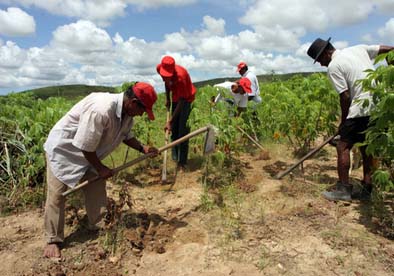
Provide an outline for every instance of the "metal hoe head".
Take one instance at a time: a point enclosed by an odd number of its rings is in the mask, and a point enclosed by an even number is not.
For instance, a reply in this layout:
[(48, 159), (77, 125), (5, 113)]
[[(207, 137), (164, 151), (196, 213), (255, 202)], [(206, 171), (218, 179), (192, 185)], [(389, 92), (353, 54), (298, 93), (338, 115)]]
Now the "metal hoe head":
[(207, 131), (204, 144), (204, 154), (208, 154), (214, 151), (215, 149), (216, 135), (217, 131), (215, 127), (211, 125), (209, 125), (207, 129)]

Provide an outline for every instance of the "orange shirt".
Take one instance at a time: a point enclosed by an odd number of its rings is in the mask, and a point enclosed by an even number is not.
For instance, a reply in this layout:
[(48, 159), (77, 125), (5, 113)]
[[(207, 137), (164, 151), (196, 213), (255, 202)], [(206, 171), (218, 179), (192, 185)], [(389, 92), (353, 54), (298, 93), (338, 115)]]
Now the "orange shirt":
[(192, 83), (191, 79), (189, 74), (185, 68), (179, 65), (175, 65), (175, 73), (172, 79), (171, 79), (170, 83), (166, 83), (166, 85), (172, 92), (172, 102), (178, 102), (179, 98), (183, 98), (188, 102), (193, 102), (195, 98), (196, 89)]

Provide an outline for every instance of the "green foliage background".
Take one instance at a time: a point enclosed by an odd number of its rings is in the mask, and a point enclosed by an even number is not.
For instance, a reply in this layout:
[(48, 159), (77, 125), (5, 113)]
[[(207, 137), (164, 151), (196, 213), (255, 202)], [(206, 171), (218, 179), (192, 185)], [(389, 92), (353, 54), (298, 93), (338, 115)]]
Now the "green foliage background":
[[(199, 88), (189, 120), (191, 131), (212, 123), (218, 129), (217, 150), (206, 162), (207, 173), (228, 172), (229, 179), (221, 178), (221, 181), (233, 181), (237, 174), (234, 164), (237, 164), (237, 158), (241, 152), (249, 151), (243, 143), (242, 134), (238, 128), (242, 128), (248, 133), (263, 142), (288, 143), (293, 149), (294, 153), (301, 154), (313, 147), (316, 139), (333, 134), (336, 127), (338, 112), (338, 97), (324, 74), (313, 74), (308, 76), (296, 75), (288, 79), (260, 83), (263, 102), (257, 106), (250, 102), (247, 112), (238, 117), (234, 117), (234, 108), (223, 101), (213, 106), (211, 98), (220, 92), (209, 84)], [(17, 93), (0, 98), (1, 109), (0, 114), (0, 151), (1, 155), (0, 164), (0, 203), (10, 209), (41, 204), (44, 198), (45, 176), (45, 159), (43, 145), (51, 128), (81, 97), (60, 97), (55, 89), (52, 97), (47, 98), (48, 94), (41, 99), (34, 93)], [(166, 114), (164, 93), (159, 93), (154, 109), (156, 120), (151, 123), (146, 116), (137, 118), (133, 131), (142, 142), (159, 147), (164, 146), (164, 129)], [(140, 154), (132, 150), (128, 151), (126, 147), (122, 145), (104, 162), (111, 167), (122, 165), (126, 159), (131, 160)], [(202, 135), (190, 140), (190, 157), (202, 156), (202, 150), (204, 138)], [(126, 83), (119, 87), (113, 88), (114, 93), (123, 91), (131, 83)], [(210, 179), (212, 186), (218, 185), (219, 177)]]
[(394, 175), (394, 107), (394, 66), (380, 63), (385, 59), (390, 64), (394, 64), (394, 52), (389, 52), (388, 54), (380, 55), (375, 61), (379, 66), (374, 70), (370, 70), (367, 77), (362, 83), (363, 87), (373, 93), (373, 100), (375, 107), (371, 116), (371, 125), (366, 134), (367, 152), (371, 154), (376, 158), (381, 160), (379, 169), (374, 174), (373, 180), (377, 187), (382, 192), (386, 192), (394, 190), (394, 185), (393, 181)]

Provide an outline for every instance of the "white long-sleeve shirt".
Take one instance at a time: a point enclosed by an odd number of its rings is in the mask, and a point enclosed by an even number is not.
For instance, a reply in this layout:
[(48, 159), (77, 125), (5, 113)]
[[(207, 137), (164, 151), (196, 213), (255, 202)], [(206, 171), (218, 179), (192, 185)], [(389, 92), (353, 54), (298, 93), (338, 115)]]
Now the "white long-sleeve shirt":
[(247, 95), (249, 96), (259, 96), (260, 94), (260, 92), (258, 80), (255, 74), (248, 70), (241, 76), (244, 77), (245, 77), (249, 79), (251, 83), (251, 93)]
[(71, 110), (60, 119), (52, 129), (44, 145), (44, 148), (48, 156), (50, 166), (55, 176), (62, 182), (72, 188), (78, 183), (91, 165), (84, 156), (82, 151), (92, 152), (96, 152), (99, 159), (103, 159), (109, 154), (123, 141), (133, 137), (131, 130), (133, 123), (133, 118), (129, 116), (121, 117), (124, 94), (96, 93), (92, 93), (73, 106)]

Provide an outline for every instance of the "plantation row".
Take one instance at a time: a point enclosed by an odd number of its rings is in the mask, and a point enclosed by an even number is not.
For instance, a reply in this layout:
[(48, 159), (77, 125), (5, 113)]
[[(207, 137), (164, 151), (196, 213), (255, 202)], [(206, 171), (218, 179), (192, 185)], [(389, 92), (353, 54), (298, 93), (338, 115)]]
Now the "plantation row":
[[(247, 150), (241, 142), (242, 133), (237, 128), (241, 128), (251, 135), (257, 137), (261, 143), (268, 141), (288, 144), (295, 154), (302, 155), (308, 151), (319, 137), (328, 137), (336, 132), (339, 109), (338, 95), (331, 87), (326, 76), (322, 74), (314, 74), (307, 77), (297, 76), (285, 81), (276, 81), (260, 84), (262, 103), (253, 107), (252, 103), (241, 117), (233, 117), (234, 109), (225, 102), (212, 103), (211, 98), (217, 95), (218, 90), (210, 85), (203, 87), (198, 90), (189, 121), (192, 130), (211, 124), (218, 127), (217, 150), (211, 157), (210, 170), (217, 171), (229, 169), (229, 163), (234, 162), (237, 154)], [(43, 101), (28, 93), (19, 93), (0, 98), (0, 151), (1, 155), (0, 166), (0, 209), (4, 211), (33, 204), (41, 204), (44, 198), (45, 170), (45, 159), (43, 145), (51, 128), (79, 99), (69, 100), (59, 97), (51, 97)], [(391, 188), (393, 175), (390, 161), (394, 156), (394, 112), (392, 108), (394, 101), (394, 67), (381, 67), (370, 75), (370, 79), (365, 81), (365, 86), (377, 79), (377, 85), (371, 88), (379, 100), (377, 114), (382, 116), (369, 136), (371, 144), (370, 151), (385, 161), (383, 171), (379, 173), (379, 182), (386, 190)], [(137, 118), (133, 131), (141, 141), (159, 147), (164, 144), (164, 133), (165, 117), (164, 94), (160, 94), (154, 109), (156, 120), (152, 122), (145, 117)], [(112, 167), (121, 165), (126, 159), (134, 158), (139, 154), (122, 146), (104, 161)], [(195, 137), (190, 142), (190, 155), (200, 155), (204, 137)], [(121, 87), (117, 87), (116, 91), (122, 91), (130, 84), (126, 83)]]

